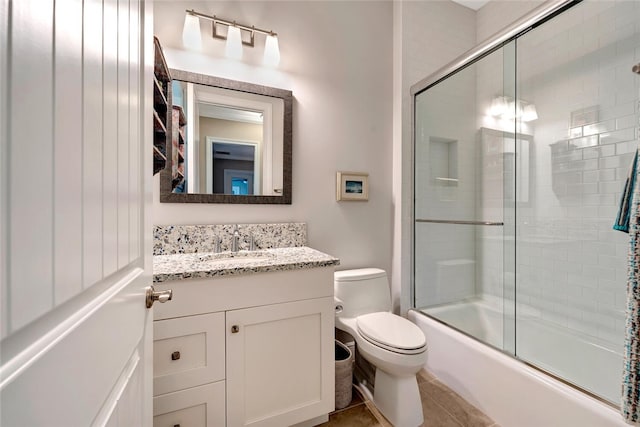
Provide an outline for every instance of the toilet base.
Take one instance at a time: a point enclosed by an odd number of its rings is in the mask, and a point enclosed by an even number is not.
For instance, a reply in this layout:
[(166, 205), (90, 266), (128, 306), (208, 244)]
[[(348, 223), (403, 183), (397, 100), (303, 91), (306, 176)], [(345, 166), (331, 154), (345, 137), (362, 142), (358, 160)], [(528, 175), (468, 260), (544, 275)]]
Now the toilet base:
[(375, 375), (375, 384), (373, 396), (373, 402), (383, 415), (396, 427), (417, 427), (421, 425), (424, 420), (421, 401), (416, 376), (399, 377), (390, 375), (378, 368)]

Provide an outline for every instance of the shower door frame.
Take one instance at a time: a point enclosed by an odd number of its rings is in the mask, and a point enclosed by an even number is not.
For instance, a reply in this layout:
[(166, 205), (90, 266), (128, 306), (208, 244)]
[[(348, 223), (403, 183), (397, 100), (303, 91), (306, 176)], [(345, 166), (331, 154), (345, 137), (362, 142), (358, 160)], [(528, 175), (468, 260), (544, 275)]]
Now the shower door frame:
[(417, 83), (411, 86), (410, 90), (411, 102), (410, 114), (411, 138), (411, 225), (410, 233), (412, 238), (410, 264), (410, 297), (411, 307), (415, 309), (415, 225), (416, 221), (415, 214), (415, 125), (416, 121), (415, 112), (415, 104), (416, 96), (450, 77), (454, 74), (473, 64), (529, 31), (546, 22), (557, 15), (582, 2), (582, 0), (550, 0), (532, 11), (475, 47), (466, 52), (454, 60)]
[[(479, 342), (475, 336), (463, 331), (417, 309), (415, 302), (415, 240), (416, 222), (466, 223), (462, 221), (416, 221), (415, 204), (415, 170), (416, 138), (415, 132), (416, 116), (416, 96), (445, 80), (462, 70), (503, 47), (528, 32), (567, 10), (579, 4), (583, 0), (550, 0), (532, 11), (515, 22), (417, 83), (410, 87), (411, 103), (410, 113), (411, 137), (411, 226), (410, 289), (410, 297), (411, 305), (410, 309), (439, 322)], [(514, 354), (485, 342), (480, 341), (484, 344), (507, 355), (529, 367), (545, 374), (552, 378), (581, 392), (613, 408), (620, 409), (620, 406), (555, 374), (518, 357)], [(498, 223), (488, 223), (481, 221), (467, 221), (468, 224), (485, 225), (498, 225)], [(513, 135), (517, 135), (516, 128)]]

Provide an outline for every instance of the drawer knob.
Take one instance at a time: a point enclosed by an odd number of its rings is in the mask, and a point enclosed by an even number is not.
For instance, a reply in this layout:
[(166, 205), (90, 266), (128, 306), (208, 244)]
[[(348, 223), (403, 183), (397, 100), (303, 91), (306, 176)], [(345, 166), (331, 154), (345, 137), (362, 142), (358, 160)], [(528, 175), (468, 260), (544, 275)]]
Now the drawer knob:
[(237, 325), (233, 325), (231, 328), (231, 332), (234, 333), (238, 333), (240, 329), (241, 328)]
[(178, 360), (180, 359), (181, 355), (179, 351), (176, 351), (171, 354), (171, 358), (173, 361)]

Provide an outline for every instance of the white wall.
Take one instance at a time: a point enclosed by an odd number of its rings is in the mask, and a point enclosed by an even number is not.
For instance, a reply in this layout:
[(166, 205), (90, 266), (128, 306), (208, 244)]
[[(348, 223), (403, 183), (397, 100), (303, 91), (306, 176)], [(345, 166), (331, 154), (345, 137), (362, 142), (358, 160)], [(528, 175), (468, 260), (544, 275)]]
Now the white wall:
[(547, 0), (493, 0), (488, 3), (477, 11), (476, 18), (476, 41), (480, 43), (526, 14), (543, 3)]
[[(157, 177), (154, 189), (154, 224), (194, 224), (276, 222), (294, 221), (307, 222), (309, 245), (341, 258), (341, 268), (375, 266), (391, 270), (392, 202), (391, 196), (392, 118), (392, 2), (261, 2), (156, 2), (155, 7), (155, 33), (162, 43), (170, 67), (292, 90), (294, 96), (293, 131), (293, 205), (258, 206), (211, 204), (159, 204)], [(186, 8), (275, 31), (279, 35), (281, 62), (277, 70), (261, 67), (263, 36), (257, 35), (257, 48), (244, 48), (245, 56), (242, 62), (224, 59), (224, 42), (207, 37), (211, 28), (202, 21), (203, 53), (184, 51), (180, 40)], [(339, 170), (369, 172), (369, 202), (335, 202), (335, 174)]]

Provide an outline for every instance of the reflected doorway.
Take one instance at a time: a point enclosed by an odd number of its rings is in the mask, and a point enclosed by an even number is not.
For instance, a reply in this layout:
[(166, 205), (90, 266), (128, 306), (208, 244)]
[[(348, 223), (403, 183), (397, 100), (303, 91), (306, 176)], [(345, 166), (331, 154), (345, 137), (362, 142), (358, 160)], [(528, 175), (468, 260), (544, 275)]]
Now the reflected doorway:
[(260, 172), (259, 149), (257, 142), (224, 140), (210, 137), (206, 137), (207, 158), (206, 171), (207, 180), (206, 185), (207, 193), (214, 194), (241, 195), (252, 195), (259, 194), (260, 184), (259, 180)]

